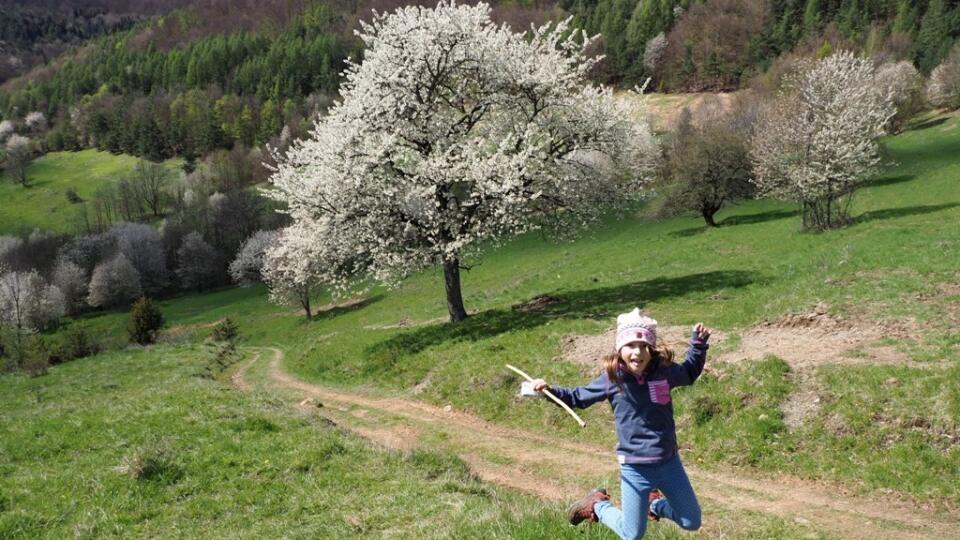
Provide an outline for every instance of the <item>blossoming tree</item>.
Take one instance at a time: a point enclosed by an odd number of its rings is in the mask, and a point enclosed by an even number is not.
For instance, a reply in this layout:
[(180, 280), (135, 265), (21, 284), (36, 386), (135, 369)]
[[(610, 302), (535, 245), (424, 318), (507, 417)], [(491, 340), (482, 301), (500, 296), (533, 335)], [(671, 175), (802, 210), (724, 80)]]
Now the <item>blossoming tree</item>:
[(928, 100), (933, 106), (953, 109), (960, 108), (960, 45), (955, 45), (945, 60), (932, 71), (926, 90)]
[(365, 258), (367, 254), (353, 250), (355, 244), (346, 238), (341, 238), (331, 219), (324, 217), (314, 221), (296, 223), (274, 234), (272, 244), (264, 250), (261, 271), (262, 279), (269, 287), (271, 301), (280, 304), (300, 304), (308, 320), (312, 317), (311, 300), (321, 287), (326, 286), (334, 292), (341, 292), (349, 289), (351, 277), (365, 271), (369, 266)]
[(905, 61), (885, 63), (877, 67), (875, 77), (876, 84), (890, 94), (896, 112), (891, 118), (889, 124), (889, 131), (893, 133), (899, 133), (910, 119), (925, 108), (924, 79), (910, 61)]
[(896, 111), (888, 89), (875, 83), (873, 64), (846, 51), (825, 58), (802, 70), (781, 95), (764, 113), (754, 134), (751, 153), (754, 164), (755, 182), (762, 194), (781, 196), (800, 202), (804, 229), (828, 229), (847, 223), (850, 197), (864, 176), (874, 169), (880, 159), (877, 138), (883, 134), (888, 121)]
[[(294, 144), (278, 161), (270, 194), (286, 203), (298, 231), (325, 231), (326, 235), (309, 238), (315, 244), (338, 244), (339, 248), (320, 251), (364, 253), (365, 270), (379, 280), (392, 281), (420, 267), (437, 264), (443, 266), (448, 310), (452, 322), (466, 318), (459, 277), (464, 258), (476, 254), (479, 243), (540, 227), (556, 218), (568, 224), (585, 222), (605, 206), (638, 199), (655, 147), (638, 100), (614, 100), (609, 89), (587, 85), (586, 74), (597, 60), (584, 54), (592, 39), (569, 31), (569, 21), (533, 29), (524, 36), (492, 22), (488, 5), (465, 6), (442, 2), (434, 8), (407, 7), (390, 14), (378, 14), (358, 32), (365, 45), (363, 62), (349, 63), (341, 90), (342, 100), (317, 122), (310, 138)], [(323, 227), (310, 224), (325, 219)]]

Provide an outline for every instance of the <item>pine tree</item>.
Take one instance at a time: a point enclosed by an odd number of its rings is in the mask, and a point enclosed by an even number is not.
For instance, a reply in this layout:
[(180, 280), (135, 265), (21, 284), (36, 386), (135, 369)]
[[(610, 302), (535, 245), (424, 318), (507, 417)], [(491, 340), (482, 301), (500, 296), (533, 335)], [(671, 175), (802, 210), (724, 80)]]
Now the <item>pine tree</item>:
[(163, 315), (157, 305), (149, 297), (142, 297), (133, 304), (130, 317), (127, 328), (129, 337), (131, 342), (142, 345), (150, 344), (155, 342), (158, 333), (165, 323)]
[(949, 20), (946, 11), (943, 0), (930, 0), (927, 10), (923, 17), (914, 45), (914, 63), (921, 72), (928, 73), (945, 57), (951, 45)]
[(804, 35), (809, 36), (816, 35), (820, 30), (822, 21), (821, 16), (821, 9), (819, 0), (807, 0), (804, 10), (803, 23)]

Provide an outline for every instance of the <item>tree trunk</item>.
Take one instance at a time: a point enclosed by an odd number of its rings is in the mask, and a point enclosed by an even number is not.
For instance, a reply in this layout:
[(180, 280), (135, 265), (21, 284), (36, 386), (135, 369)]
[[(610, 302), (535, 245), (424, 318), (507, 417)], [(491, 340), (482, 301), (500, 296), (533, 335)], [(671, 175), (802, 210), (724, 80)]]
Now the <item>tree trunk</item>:
[(701, 212), (702, 216), (704, 219), (706, 224), (711, 227), (719, 227), (715, 220), (714, 216), (717, 211), (718, 210), (710, 208), (711, 209), (703, 209)]
[(461, 291), (459, 259), (455, 258), (451, 260), (445, 260), (443, 264), (446, 296), (449, 315), (451, 322), (459, 322), (465, 320), (468, 316), (464, 307)]
[(312, 317), (311, 305), (310, 298), (310, 287), (304, 287), (300, 292), (300, 300), (301, 304), (304, 309), (306, 317), (309, 321)]

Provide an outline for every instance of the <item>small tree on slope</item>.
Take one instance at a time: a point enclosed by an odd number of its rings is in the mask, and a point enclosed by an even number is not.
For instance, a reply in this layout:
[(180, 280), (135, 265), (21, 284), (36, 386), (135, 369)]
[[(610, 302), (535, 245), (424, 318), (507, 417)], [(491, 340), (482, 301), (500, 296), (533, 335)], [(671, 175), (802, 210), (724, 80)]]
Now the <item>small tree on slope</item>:
[(877, 141), (895, 110), (890, 94), (875, 83), (872, 63), (849, 52), (841, 52), (823, 59), (799, 74), (788, 92), (784, 92), (763, 114), (753, 138), (751, 155), (754, 165), (755, 181), (762, 194), (785, 197), (800, 202), (804, 228), (821, 230), (841, 226), (849, 220), (848, 210), (851, 197), (862, 178), (874, 169), (880, 159)]
[(716, 227), (715, 214), (724, 206), (752, 196), (755, 189), (751, 181), (752, 170), (749, 155), (749, 131), (752, 127), (750, 117), (742, 105), (737, 105), (734, 110), (705, 116), (697, 125), (693, 125), (690, 112), (685, 108), (682, 112), (673, 141), (665, 146), (665, 155), (661, 168), (659, 214), (669, 215), (691, 210), (696, 211), (708, 226)]
[(271, 301), (281, 304), (299, 304), (308, 319), (312, 317), (311, 299), (323, 285), (335, 293), (343, 293), (350, 284), (350, 277), (369, 269), (369, 262), (364, 259), (364, 254), (350, 251), (349, 244), (337, 240), (336, 228), (329, 219), (320, 219), (309, 223), (301, 222), (282, 230), (275, 237), (274, 244), (264, 251), (261, 273), (263, 280), (269, 287)]
[(928, 101), (936, 107), (944, 107), (950, 109), (960, 108), (960, 44), (956, 44), (943, 62), (932, 71), (926, 90)]
[(276, 231), (269, 231), (259, 230), (244, 241), (228, 268), (231, 279), (236, 283), (242, 286), (249, 286), (263, 281), (262, 270), (266, 251), (277, 243), (279, 235)]
[(130, 341), (141, 345), (147, 345), (155, 342), (159, 331), (163, 326), (165, 321), (159, 308), (149, 297), (141, 297), (132, 306), (127, 328)]
[[(652, 138), (639, 110), (629, 110), (625, 100), (614, 101), (610, 90), (586, 85), (586, 73), (596, 63), (583, 52), (592, 40), (569, 31), (567, 22), (537, 29), (526, 36), (492, 24), (487, 5), (464, 6), (442, 2), (435, 8), (408, 7), (377, 16), (358, 33), (365, 45), (363, 62), (349, 64), (341, 91), (344, 100), (318, 121), (310, 139), (296, 144), (282, 157), (271, 180), (278, 189), (267, 193), (284, 202), (300, 231), (327, 230), (332, 238), (312, 238), (316, 243), (341, 245), (335, 251), (366, 254), (372, 276), (389, 282), (425, 265), (443, 265), (449, 316), (455, 322), (467, 317), (461, 294), (460, 273), (463, 257), (475, 253), (479, 242), (543, 226), (545, 218), (561, 218), (566, 225), (583, 223), (604, 206), (637, 199), (642, 195), (641, 181), (654, 154)], [(335, 227), (309, 225), (320, 218), (335, 222)]]
[(96, 265), (89, 283), (88, 303), (94, 307), (111, 307), (123, 305), (127, 305), (140, 296), (142, 292), (139, 275), (128, 259), (121, 254), (117, 254), (114, 258)]

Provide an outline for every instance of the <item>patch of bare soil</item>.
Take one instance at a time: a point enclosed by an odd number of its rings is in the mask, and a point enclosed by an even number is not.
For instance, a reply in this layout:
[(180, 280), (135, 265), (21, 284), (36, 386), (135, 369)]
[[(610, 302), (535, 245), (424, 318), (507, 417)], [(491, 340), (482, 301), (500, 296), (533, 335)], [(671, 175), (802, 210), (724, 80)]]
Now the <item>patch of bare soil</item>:
[(880, 322), (846, 318), (828, 313), (830, 305), (818, 304), (810, 312), (788, 314), (776, 320), (764, 322), (741, 333), (741, 342), (737, 348), (720, 354), (713, 360), (728, 362), (760, 359), (769, 355), (780, 357), (796, 370), (823, 364), (863, 364), (910, 363), (907, 357), (898, 353), (893, 347), (878, 345), (878, 341), (884, 338), (904, 339), (915, 336), (914, 324), (910, 321)]
[(793, 372), (798, 390), (789, 396), (781, 407), (784, 414), (784, 422), (789, 430), (797, 430), (809, 419), (816, 416), (820, 409), (822, 391), (810, 369)]
[(253, 387), (246, 381), (245, 376), (247, 370), (260, 358), (261, 352), (255, 352), (251, 358), (240, 365), (230, 378), (231, 384), (239, 390), (246, 392), (253, 390)]
[[(343, 391), (302, 382), (281, 369), (282, 350), (270, 348), (272, 355), (268, 378), (277, 389), (293, 390), (307, 398), (303, 410), (329, 417), (339, 425), (391, 448), (409, 449), (423, 443), (459, 454), (481, 479), (553, 500), (573, 500), (593, 484), (576, 476), (587, 471), (616, 482), (618, 467), (611, 450), (515, 429), (496, 426), (469, 414), (400, 397), (387, 397)], [(790, 520), (816, 524), (833, 536), (844, 538), (960, 538), (960, 522), (953, 516), (922, 511), (894, 497), (880, 499), (851, 496), (838, 487), (829, 489), (796, 478), (780, 476), (761, 476), (749, 471), (706, 472), (688, 464), (687, 470), (699, 494), (732, 511), (750, 510), (772, 514)], [(708, 525), (701, 534), (722, 538), (710, 532), (711, 515), (705, 515)]]
[(681, 94), (659, 95), (647, 99), (646, 104), (649, 118), (654, 129), (659, 131), (670, 130), (675, 130), (681, 113), (685, 107), (691, 111), (693, 123), (697, 122), (699, 116), (717, 110), (728, 111), (732, 106), (735, 94), (729, 93), (698, 93), (696, 94)]

